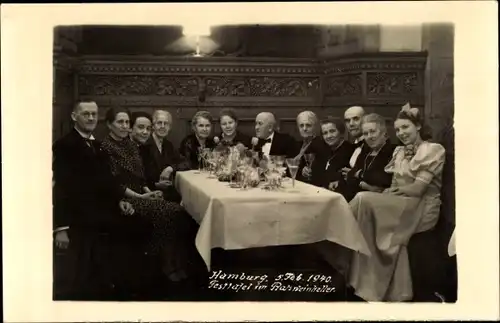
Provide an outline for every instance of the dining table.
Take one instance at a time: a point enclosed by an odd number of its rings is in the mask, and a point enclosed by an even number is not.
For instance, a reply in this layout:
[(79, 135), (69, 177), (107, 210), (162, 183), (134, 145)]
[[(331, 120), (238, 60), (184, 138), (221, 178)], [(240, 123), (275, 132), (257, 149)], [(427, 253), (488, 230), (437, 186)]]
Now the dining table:
[(177, 172), (174, 185), (182, 197), (182, 206), (199, 225), (195, 244), (209, 271), (211, 270), (211, 251), (215, 248), (230, 250), (289, 245), (302, 245), (328, 241), (356, 252), (370, 255), (369, 249), (348, 203), (341, 194), (297, 180), (293, 186), (291, 178), (285, 178), (281, 188), (272, 190), (264, 189), (262, 184), (256, 187), (242, 189), (232, 187), (227, 183), (211, 177), (208, 173), (194, 170)]

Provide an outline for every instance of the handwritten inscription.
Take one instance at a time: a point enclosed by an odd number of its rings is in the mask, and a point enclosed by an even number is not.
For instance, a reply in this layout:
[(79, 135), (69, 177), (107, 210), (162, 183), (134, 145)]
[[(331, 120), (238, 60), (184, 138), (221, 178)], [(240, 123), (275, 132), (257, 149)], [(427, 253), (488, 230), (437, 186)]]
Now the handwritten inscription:
[(272, 276), (266, 274), (260, 275), (253, 275), (242, 272), (240, 273), (227, 273), (220, 270), (212, 272), (208, 288), (223, 291), (232, 291), (236, 292), (247, 291), (260, 291), (283, 292), (297, 292), (330, 293), (335, 292), (336, 287), (332, 285), (332, 277), (319, 274), (309, 274), (305, 275), (301, 273), (282, 273)]

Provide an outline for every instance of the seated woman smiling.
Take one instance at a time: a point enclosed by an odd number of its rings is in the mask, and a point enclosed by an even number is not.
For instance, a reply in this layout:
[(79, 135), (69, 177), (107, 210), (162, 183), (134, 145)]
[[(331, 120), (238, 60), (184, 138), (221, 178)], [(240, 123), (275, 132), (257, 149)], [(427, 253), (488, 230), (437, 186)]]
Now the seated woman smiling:
[(365, 142), (369, 148), (362, 151), (358, 157), (354, 166), (347, 174), (346, 178), (340, 181), (338, 187), (335, 191), (342, 194), (349, 202), (359, 191), (364, 191), (381, 192), (391, 185), (392, 178), (392, 174), (385, 171), (385, 167), (391, 159), (396, 145), (392, 144), (388, 139), (385, 120), (382, 116), (373, 113), (363, 117), (361, 123), (362, 132)]
[(373, 192), (359, 192), (350, 203), (352, 210), (371, 252), (371, 256), (355, 254), (352, 263), (349, 282), (354, 289), (356, 295), (368, 301), (407, 301), (413, 299), (413, 293), (407, 249), (407, 244), (413, 234), (432, 229), (437, 223), (440, 210), (440, 195), (443, 165), (445, 160), (445, 150), (441, 145), (427, 141), (430, 138), (426, 132), (418, 109), (412, 108), (407, 103), (399, 113), (394, 124), (397, 136), (403, 144), (395, 149), (391, 160), (385, 168), (386, 172), (393, 175), (391, 186), (381, 193)]
[(238, 119), (236, 114), (233, 109), (222, 109), (219, 115), (220, 119), (221, 134), (217, 137), (219, 141), (228, 146), (235, 146), (240, 144), (246, 147), (251, 147), (251, 137), (242, 133), (238, 129)]

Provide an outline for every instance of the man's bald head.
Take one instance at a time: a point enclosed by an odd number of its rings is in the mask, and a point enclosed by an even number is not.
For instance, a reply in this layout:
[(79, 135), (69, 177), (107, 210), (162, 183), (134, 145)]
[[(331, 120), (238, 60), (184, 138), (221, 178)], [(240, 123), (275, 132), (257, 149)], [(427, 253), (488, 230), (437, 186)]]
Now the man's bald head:
[(274, 115), (270, 112), (261, 112), (256, 116), (255, 123), (256, 136), (259, 138), (265, 139), (269, 137), (274, 131), (274, 130), (276, 123), (276, 119)]
[(317, 127), (318, 121), (318, 119), (315, 113), (311, 111), (304, 111), (300, 113), (299, 113), (296, 119), (300, 134), (302, 138), (307, 138), (312, 137), (315, 135)]
[(352, 106), (347, 109), (344, 114), (344, 118), (346, 125), (347, 130), (348, 130), (351, 137), (355, 139), (360, 137), (362, 135), (361, 128), (361, 122), (362, 118), (365, 114), (363, 107), (359, 106)]

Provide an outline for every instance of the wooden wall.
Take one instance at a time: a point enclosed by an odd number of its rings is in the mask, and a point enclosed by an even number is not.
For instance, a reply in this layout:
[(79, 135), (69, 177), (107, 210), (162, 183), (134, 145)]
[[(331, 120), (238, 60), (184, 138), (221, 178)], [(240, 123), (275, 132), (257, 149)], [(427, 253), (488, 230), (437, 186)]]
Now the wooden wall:
[[(272, 111), (278, 117), (280, 130), (298, 136), (295, 119), (298, 113), (306, 109), (314, 111), (321, 117), (328, 115), (341, 118), (345, 109), (351, 105), (362, 105), (369, 111), (380, 113), (388, 119), (388, 123), (392, 128), (392, 120), (405, 102), (410, 101), (413, 105), (423, 107), (425, 102), (424, 81), (427, 52), (411, 53), (368, 53), (345, 56), (325, 61), (305, 59), (278, 59), (225, 57), (217, 58), (194, 58), (122, 56), (79, 56), (77, 61), (66, 69), (58, 72), (55, 77), (56, 90), (54, 102), (67, 102), (54, 105), (54, 141), (68, 128), (70, 106), (78, 99), (94, 100), (99, 104), (101, 120), (107, 108), (114, 106), (127, 106), (131, 111), (143, 110), (151, 112), (156, 108), (165, 108), (171, 112), (174, 118), (174, 123), (170, 138), (177, 145), (190, 130), (189, 123), (196, 110), (210, 110), (216, 117), (220, 108), (229, 107), (237, 109), (242, 131), (254, 134), (254, 118), (260, 111)], [(101, 122), (96, 135), (101, 136), (106, 132), (105, 125)]]

